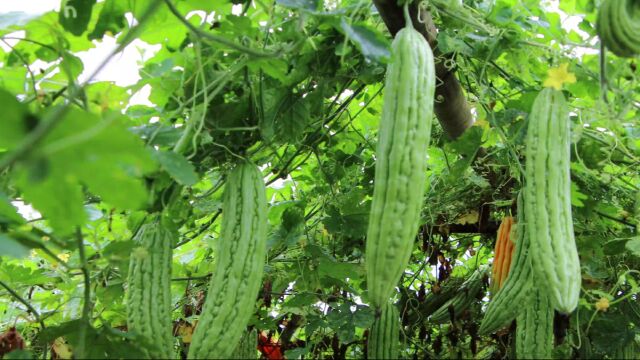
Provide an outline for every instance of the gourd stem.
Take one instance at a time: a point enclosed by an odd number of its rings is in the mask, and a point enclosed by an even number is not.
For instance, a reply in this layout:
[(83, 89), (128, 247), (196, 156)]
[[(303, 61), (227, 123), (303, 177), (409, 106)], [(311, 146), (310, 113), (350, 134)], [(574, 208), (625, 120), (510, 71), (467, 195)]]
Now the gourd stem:
[(404, 4), (403, 7), (403, 11), (405, 19), (405, 26), (411, 28), (413, 28), (412, 20), (411, 19), (409, 9), (409, 5), (411, 2), (411, 0), (407, 0)]

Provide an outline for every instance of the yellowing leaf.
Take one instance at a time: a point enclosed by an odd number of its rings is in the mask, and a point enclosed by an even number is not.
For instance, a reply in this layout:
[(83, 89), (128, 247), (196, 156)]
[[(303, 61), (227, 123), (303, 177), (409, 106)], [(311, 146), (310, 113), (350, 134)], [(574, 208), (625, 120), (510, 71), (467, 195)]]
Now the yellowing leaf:
[(55, 354), (57, 359), (72, 359), (73, 355), (72, 351), (70, 347), (62, 337), (58, 337), (60, 338), (56, 338), (52, 346), (52, 349)]
[(191, 343), (194, 327), (188, 324), (181, 324), (177, 330), (177, 334), (182, 338), (183, 343), (187, 344)]
[(563, 63), (559, 67), (550, 69), (547, 72), (547, 77), (543, 84), (545, 87), (549, 87), (553, 88), (557, 90), (561, 90), (564, 83), (576, 83), (576, 76), (572, 73), (568, 72), (568, 63)]
[(457, 218), (455, 222), (457, 224), (473, 224), (478, 222), (479, 214), (476, 210), (474, 210)]
[(487, 129), (489, 127), (489, 123), (485, 120), (487, 119), (477, 119), (473, 124), (473, 126), (477, 126), (483, 128), (483, 129)]

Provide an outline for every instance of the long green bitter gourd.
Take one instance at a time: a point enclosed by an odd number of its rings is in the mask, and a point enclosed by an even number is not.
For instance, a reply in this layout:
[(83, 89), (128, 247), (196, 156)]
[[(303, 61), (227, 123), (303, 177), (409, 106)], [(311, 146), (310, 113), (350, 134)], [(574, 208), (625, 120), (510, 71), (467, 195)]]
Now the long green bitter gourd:
[(618, 56), (625, 57), (631, 57), (640, 54), (640, 1), (636, 0), (604, 0), (599, 9), (597, 21), (597, 29), (601, 40), (606, 47)]
[(617, 349), (615, 353), (611, 358), (616, 359), (629, 360), (636, 359), (640, 359), (640, 348), (637, 343), (635, 339), (618, 349)]
[(518, 197), (517, 202), (518, 216), (515, 231), (515, 249), (512, 261), (508, 275), (503, 285), (491, 300), (486, 310), (479, 329), (479, 334), (490, 334), (508, 325), (511, 321), (515, 319), (522, 308), (521, 306), (526, 300), (532, 285), (533, 274), (531, 264), (531, 260), (529, 255), (530, 241), (527, 232), (527, 226), (526, 213), (524, 203), (524, 194), (521, 192)]
[(147, 343), (153, 344), (154, 348), (149, 350), (147, 354), (150, 358), (174, 358), (172, 330), (172, 305), (170, 288), (173, 234), (162, 223), (161, 216), (156, 214), (151, 216), (140, 228), (134, 237), (134, 241), (137, 246), (131, 254), (128, 277), (127, 300), (127, 319), (128, 329), (141, 335)]
[(526, 141), (525, 188), (525, 207), (532, 266), (536, 279), (540, 279), (548, 290), (555, 308), (562, 313), (570, 313), (577, 307), (581, 283), (581, 270), (574, 235), (571, 205), (570, 152), (570, 121), (566, 102), (562, 92), (549, 88), (544, 88), (535, 99), (529, 119)]
[(258, 292), (261, 284), (266, 252), (267, 205), (264, 181), (260, 171), (253, 163), (243, 162), (231, 171), (226, 182), (224, 196), (221, 235), (216, 248), (216, 268), (210, 282), (208, 293), (198, 324), (194, 333), (188, 356), (190, 358), (229, 358), (239, 342), (253, 312)]
[(421, 208), (425, 193), (427, 150), (430, 140), (435, 84), (435, 75), (433, 55), (428, 44), (421, 34), (409, 25), (398, 32), (392, 43), (392, 58), (387, 68), (385, 84), (384, 102), (377, 143), (374, 190), (366, 241), (366, 255), (368, 296), (371, 304), (377, 307), (384, 305), (392, 294), (396, 284), (407, 265), (418, 229)]
[(258, 339), (257, 331), (254, 329), (244, 333), (239, 343), (233, 353), (232, 358), (235, 359), (257, 359), (257, 337)]
[(554, 311), (549, 297), (541, 289), (533, 289), (529, 293), (530, 298), (517, 318), (516, 323), (516, 358), (521, 359), (552, 359), (553, 343), (554, 339), (553, 330)]
[(399, 312), (393, 304), (387, 303), (381, 309), (379, 316), (374, 321), (370, 330), (367, 347), (367, 355), (368, 359), (397, 359), (399, 354), (399, 345), (400, 325)]
[(474, 303), (473, 302), (478, 300), (478, 294), (482, 289), (484, 282), (484, 278), (486, 274), (486, 270), (476, 269), (460, 287), (456, 292), (456, 295), (445, 303), (429, 317), (429, 321), (435, 323), (443, 323), (451, 320), (451, 314), (453, 311), (453, 316), (457, 318)]

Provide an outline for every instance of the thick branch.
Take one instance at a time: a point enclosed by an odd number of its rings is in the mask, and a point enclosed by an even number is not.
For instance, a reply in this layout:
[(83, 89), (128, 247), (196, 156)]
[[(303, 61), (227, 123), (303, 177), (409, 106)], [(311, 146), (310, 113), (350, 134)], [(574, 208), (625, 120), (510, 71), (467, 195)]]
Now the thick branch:
[[(471, 126), (473, 121), (469, 106), (459, 82), (453, 73), (453, 69), (449, 69), (445, 66), (450, 57), (439, 52), (436, 41), (437, 31), (430, 13), (424, 10), (420, 11), (421, 20), (417, 18), (418, 11), (417, 2), (413, 2), (410, 7), (410, 13), (413, 25), (427, 40), (431, 46), (435, 56), (440, 59), (436, 64), (437, 85), (435, 94), (436, 100), (434, 106), (434, 112), (445, 132), (448, 136), (455, 139)], [(402, 8), (397, 5), (397, 0), (372, 0), (393, 37), (405, 24)]]
[(447, 224), (431, 226), (429, 229), (432, 234), (438, 233), (453, 234), (462, 234), (466, 233), (473, 234), (496, 234), (499, 224), (494, 222), (490, 222), (481, 226), (479, 223), (467, 224)]

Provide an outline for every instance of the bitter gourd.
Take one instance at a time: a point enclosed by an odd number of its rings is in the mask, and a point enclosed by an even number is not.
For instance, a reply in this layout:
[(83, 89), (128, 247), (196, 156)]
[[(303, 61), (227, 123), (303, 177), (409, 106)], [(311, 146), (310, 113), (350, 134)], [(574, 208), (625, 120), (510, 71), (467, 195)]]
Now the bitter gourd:
[(260, 171), (253, 163), (243, 162), (233, 169), (227, 179), (224, 194), (221, 233), (216, 249), (216, 268), (211, 278), (208, 292), (198, 324), (194, 333), (188, 358), (229, 358), (239, 342), (252, 314), (261, 282), (266, 253), (267, 205), (264, 181)]
[(516, 358), (521, 359), (552, 359), (552, 354), (554, 337), (553, 332), (554, 311), (550, 299), (543, 290), (537, 289), (533, 289), (529, 293), (529, 301), (518, 316), (516, 322)]
[(532, 285), (532, 279), (533, 273), (529, 255), (530, 241), (527, 233), (528, 229), (526, 213), (524, 206), (524, 194), (521, 192), (518, 197), (517, 202), (518, 213), (515, 228), (515, 249), (509, 272), (502, 287), (497, 291), (489, 303), (479, 329), (479, 334), (487, 334), (492, 333), (509, 324), (512, 320), (516, 318), (521, 309), (522, 305), (526, 300)]
[(435, 82), (435, 71), (432, 51), (423, 36), (412, 27), (409, 19), (408, 25), (397, 33), (392, 43), (392, 57), (388, 65), (385, 83), (384, 101), (377, 145), (374, 190), (367, 233), (366, 250), (367, 283), (369, 300), (376, 307), (382, 306), (387, 302), (408, 262), (418, 228), (419, 219), (426, 188), (426, 156), (430, 138), (433, 109)]
[(257, 359), (257, 331), (254, 329), (250, 331), (245, 331), (239, 343), (233, 353), (232, 358), (235, 359)]
[(483, 269), (476, 269), (461, 286), (453, 297), (446, 302), (428, 318), (432, 323), (441, 323), (449, 321), (451, 318), (451, 312), (453, 312), (454, 317), (458, 317), (473, 304), (474, 301), (478, 301), (478, 295), (482, 288), (486, 271)]
[(172, 330), (172, 306), (170, 286), (171, 276), (172, 247), (173, 237), (171, 232), (162, 223), (161, 216), (156, 214), (150, 216), (147, 222), (142, 225), (134, 237), (134, 241), (137, 246), (131, 254), (128, 277), (127, 300), (127, 319), (128, 329), (141, 335), (147, 343), (154, 344), (155, 348), (148, 351), (147, 355), (152, 358), (174, 358)]
[(604, 0), (599, 9), (597, 21), (597, 29), (601, 40), (607, 48), (620, 57), (632, 57), (640, 53), (640, 1), (636, 0)]
[(581, 282), (581, 270), (574, 235), (571, 205), (570, 152), (570, 122), (566, 103), (562, 92), (546, 87), (536, 97), (529, 117), (526, 140), (525, 189), (525, 210), (527, 222), (527, 232), (530, 240), (531, 260), (536, 278), (543, 282), (557, 310), (564, 313), (571, 313), (578, 304)]
[(370, 330), (367, 347), (367, 355), (368, 359), (397, 359), (399, 352), (400, 321), (398, 311), (393, 304), (388, 303), (383, 306), (380, 312), (374, 321)]

